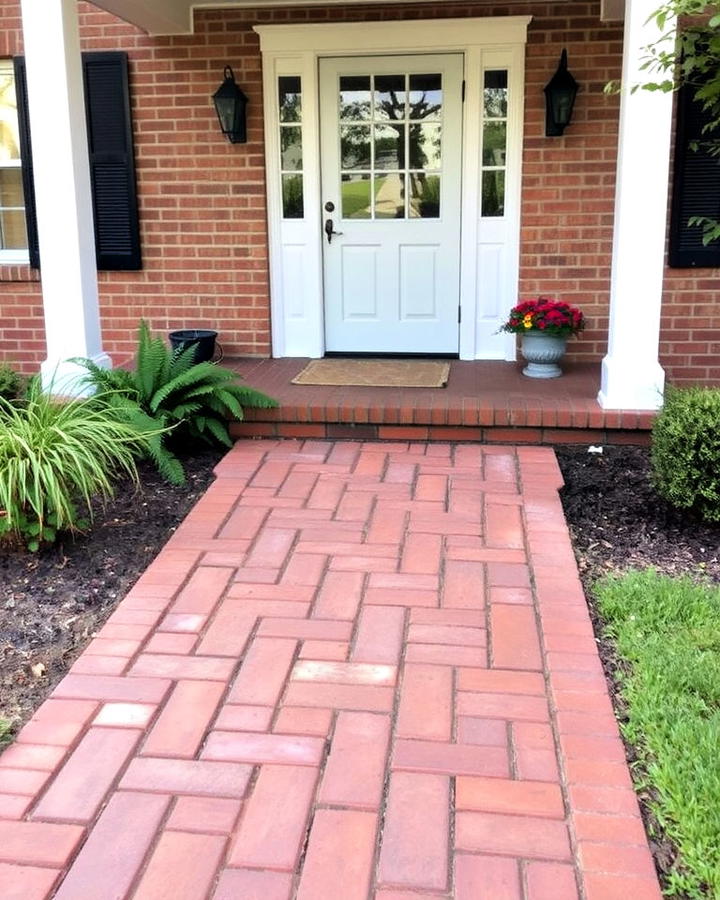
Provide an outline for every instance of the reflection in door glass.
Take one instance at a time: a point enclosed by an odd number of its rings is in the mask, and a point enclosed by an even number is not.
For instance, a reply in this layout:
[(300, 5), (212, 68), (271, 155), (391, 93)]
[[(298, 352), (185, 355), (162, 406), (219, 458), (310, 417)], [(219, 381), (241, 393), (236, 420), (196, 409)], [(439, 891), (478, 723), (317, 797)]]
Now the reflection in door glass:
[(505, 170), (485, 170), (482, 174), (482, 215), (489, 217), (499, 217), (504, 215)]
[(406, 88), (404, 75), (389, 75), (383, 76), (377, 75), (375, 79), (375, 119), (401, 120), (405, 118)]
[(488, 121), (484, 123), (483, 134), (483, 165), (488, 166), (505, 166), (506, 156), (506, 121)]
[(346, 219), (368, 219), (372, 217), (371, 183), (370, 174), (363, 175), (343, 175), (341, 183), (342, 209), (342, 217)]
[[(442, 164), (442, 74), (405, 74), (341, 76), (339, 81), (340, 151), (340, 169), (342, 192), (342, 214), (344, 218), (439, 218), (441, 205), (440, 193)], [(406, 197), (406, 186), (412, 193)]]
[(507, 116), (507, 70), (491, 70), (485, 72), (484, 83), (484, 114), (486, 118), (502, 118)]
[(375, 218), (380, 219), (400, 219), (405, 217), (405, 176), (401, 173), (387, 173), (375, 178), (374, 182), (375, 204)]
[(280, 171), (283, 215), (284, 219), (296, 219), (304, 217), (304, 201), (302, 139), (302, 85), (300, 76), (283, 76), (278, 78), (278, 121), (280, 144)]
[(291, 128), (281, 128), (281, 166), (284, 171), (302, 170), (302, 151), (301, 130), (298, 126)]
[(371, 164), (370, 145), (371, 125), (354, 125), (352, 126), (341, 126), (340, 132), (341, 140), (341, 170), (369, 169)]
[(282, 181), (283, 218), (292, 219), (303, 218), (304, 214), (303, 187), (303, 182), (302, 175), (289, 174), (282, 174)]
[(441, 118), (442, 104), (442, 78), (440, 74), (414, 74), (409, 76), (409, 96), (410, 110), (409, 115), (411, 119), (421, 119), (425, 118), (436, 119)]
[(340, 120), (359, 121), (371, 119), (371, 101), (370, 76), (340, 76)]
[(404, 168), (405, 158), (405, 125), (375, 125), (374, 129), (375, 141), (375, 170), (396, 170)]
[(500, 217), (505, 215), (505, 176), (507, 161), (507, 120), (508, 98), (508, 70), (489, 70), (484, 72), (483, 95), (482, 164), (482, 183), (481, 216), (486, 217)]
[(440, 177), (436, 175), (427, 175), (420, 173), (410, 175), (410, 193), (409, 212), (410, 218), (438, 218), (440, 206)]
[(294, 76), (283, 76), (278, 78), (278, 85), (280, 121), (284, 123), (293, 123), (300, 122), (302, 109), (301, 102), (301, 81), (300, 77)]
[(409, 161), (411, 169), (436, 170), (440, 168), (441, 158), (441, 126), (412, 123), (409, 127)]

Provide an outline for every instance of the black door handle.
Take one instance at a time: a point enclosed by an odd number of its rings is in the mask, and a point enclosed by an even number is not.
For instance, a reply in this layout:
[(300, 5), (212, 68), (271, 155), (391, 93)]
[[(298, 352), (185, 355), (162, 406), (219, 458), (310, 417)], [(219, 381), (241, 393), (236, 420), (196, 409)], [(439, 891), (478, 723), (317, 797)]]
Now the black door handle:
[(334, 224), (332, 218), (327, 218), (324, 225), (324, 230), (327, 237), (329, 245), (332, 241), (333, 235), (338, 236), (342, 235), (342, 232), (338, 232), (334, 230)]

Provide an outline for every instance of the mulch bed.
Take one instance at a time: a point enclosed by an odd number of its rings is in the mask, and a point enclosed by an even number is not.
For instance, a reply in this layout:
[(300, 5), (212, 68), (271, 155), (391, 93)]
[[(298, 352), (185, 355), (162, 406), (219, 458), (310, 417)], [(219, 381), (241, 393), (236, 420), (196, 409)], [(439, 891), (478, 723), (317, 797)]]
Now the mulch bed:
[(140, 464), (141, 488), (137, 491), (132, 483), (121, 483), (112, 502), (95, 509), (93, 526), (89, 534), (60, 541), (57, 545), (34, 554), (0, 548), (0, 717), (10, 721), (13, 732), (33, 713), (158, 552), (213, 479), (212, 469), (222, 454), (214, 449), (183, 460), (188, 482), (183, 487), (166, 484), (149, 464)]
[(560, 495), (570, 529), (581, 575), (586, 587), (607, 571), (652, 567), (669, 575), (703, 574), (720, 584), (720, 525), (707, 525), (688, 514), (674, 509), (660, 500), (651, 485), (649, 450), (643, 447), (621, 446), (605, 446), (602, 454), (590, 454), (584, 446), (564, 446), (555, 449), (566, 484)]
[[(643, 447), (607, 446), (602, 454), (590, 454), (585, 446), (556, 447), (556, 453), (565, 481), (561, 497), (598, 642), (598, 647), (616, 712), (621, 723), (625, 716), (624, 704), (618, 689), (618, 675), (623, 664), (616, 656), (613, 645), (602, 635), (603, 623), (594, 605), (593, 583), (606, 573), (651, 567), (672, 576), (687, 575), (720, 583), (720, 525), (709, 525), (670, 507), (657, 496), (651, 484), (649, 449)], [(653, 787), (643, 787), (638, 794), (660, 882), (677, 860), (677, 849), (666, 837), (650, 810)], [(626, 755), (629, 763), (637, 764), (637, 750), (626, 742)], [(686, 900), (678, 894), (672, 894), (674, 900)]]

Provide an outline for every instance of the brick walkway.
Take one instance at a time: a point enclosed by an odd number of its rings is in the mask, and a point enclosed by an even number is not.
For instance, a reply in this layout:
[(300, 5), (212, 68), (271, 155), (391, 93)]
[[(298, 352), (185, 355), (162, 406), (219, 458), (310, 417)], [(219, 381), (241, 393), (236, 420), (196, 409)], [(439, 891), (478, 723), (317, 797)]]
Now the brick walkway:
[(556, 492), (561, 480), (552, 450), (471, 445), (286, 443), (241, 441), (217, 468), (220, 476), (0, 762), (0, 890), (3, 900), (121, 900), (288, 900), (439, 900), (561, 900), (660, 897)]

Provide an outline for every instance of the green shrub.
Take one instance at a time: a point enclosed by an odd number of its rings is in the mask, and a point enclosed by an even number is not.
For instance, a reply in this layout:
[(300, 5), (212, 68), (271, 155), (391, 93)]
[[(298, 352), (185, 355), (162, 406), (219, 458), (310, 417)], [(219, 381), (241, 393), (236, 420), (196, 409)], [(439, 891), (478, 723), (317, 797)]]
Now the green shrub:
[(163, 476), (173, 483), (182, 483), (184, 479), (183, 467), (171, 449), (182, 443), (191, 445), (200, 441), (212, 445), (232, 446), (228, 428), (228, 419), (243, 419), (243, 407), (275, 407), (277, 402), (258, 391), (239, 383), (241, 377), (231, 370), (208, 362), (194, 363), (195, 346), (171, 350), (162, 339), (151, 335), (147, 323), (143, 321), (140, 327), (135, 371), (131, 372), (121, 369), (103, 370), (88, 359), (75, 360), (88, 369), (87, 382), (102, 393), (103, 402), (112, 406), (142, 433), (148, 435), (149, 452)]
[(137, 482), (135, 456), (146, 448), (148, 439), (126, 421), (122, 421), (111, 407), (101, 405), (93, 398), (78, 398), (60, 402), (42, 391), (39, 379), (32, 379), (26, 399), (12, 403), (0, 397), (0, 537), (24, 541), (30, 550), (37, 550), (42, 543), (53, 543), (59, 531), (80, 531), (86, 524), (83, 515), (91, 516), (91, 502), (94, 496), (108, 497), (113, 495), (113, 483), (116, 477), (128, 476)]
[(0, 398), (7, 400), (12, 401), (20, 397), (24, 389), (24, 379), (10, 366), (6, 364), (0, 364)]
[(669, 388), (666, 394), (664, 406), (653, 426), (651, 454), (654, 484), (659, 494), (675, 507), (690, 510), (709, 522), (720, 522), (720, 389), (704, 388)]

